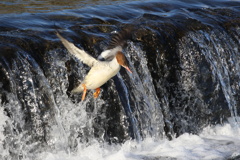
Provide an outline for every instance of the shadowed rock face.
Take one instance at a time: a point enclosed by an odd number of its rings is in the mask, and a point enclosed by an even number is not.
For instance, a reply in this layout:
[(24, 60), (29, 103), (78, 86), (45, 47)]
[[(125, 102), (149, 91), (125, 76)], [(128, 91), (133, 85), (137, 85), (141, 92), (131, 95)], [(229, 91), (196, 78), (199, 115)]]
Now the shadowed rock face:
[[(54, 126), (64, 130), (68, 145), (73, 151), (77, 143), (89, 142), (94, 138), (111, 143), (123, 142), (128, 139), (134, 138), (139, 140), (149, 135), (158, 138), (162, 138), (166, 136), (170, 139), (175, 135), (179, 135), (186, 132), (197, 133), (204, 127), (210, 124), (218, 124), (226, 121), (228, 117), (236, 116), (240, 113), (239, 104), (239, 88), (240, 72), (239, 59), (240, 16), (239, 2), (197, 2), (193, 4), (182, 1), (174, 3), (154, 2), (134, 3), (115, 6), (102, 6), (98, 8), (74, 10), (43, 14), (30, 14), (13, 16), (7, 15), (0, 19), (0, 77), (0, 91), (1, 103), (11, 120), (6, 129), (6, 145), (17, 148), (11, 139), (16, 139), (21, 135), (26, 144), (36, 142), (36, 145), (28, 150), (35, 150), (39, 145), (52, 147), (51, 139), (55, 136), (51, 134)], [(80, 62), (68, 54), (55, 35), (56, 28), (63, 36), (96, 58), (102, 50), (108, 48), (109, 39), (115, 31), (119, 31), (126, 28), (133, 28), (125, 50), (124, 50), (134, 74), (129, 76), (125, 71), (121, 70), (119, 75), (102, 86), (103, 91), (99, 99), (94, 101), (90, 92), (86, 103), (80, 104), (81, 95), (69, 96), (68, 91), (78, 84), (87, 72), (88, 68)], [(91, 120), (91, 125), (82, 126), (79, 121), (70, 122), (65, 118), (71, 114), (79, 113), (78, 111), (71, 113), (78, 108), (85, 108), (86, 113)], [(14, 155), (14, 150), (10, 151)]]

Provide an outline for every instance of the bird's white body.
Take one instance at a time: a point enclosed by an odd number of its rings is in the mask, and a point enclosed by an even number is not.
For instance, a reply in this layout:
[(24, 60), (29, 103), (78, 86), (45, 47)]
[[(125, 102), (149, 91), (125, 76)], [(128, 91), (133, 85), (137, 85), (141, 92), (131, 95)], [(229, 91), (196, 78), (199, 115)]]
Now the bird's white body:
[(99, 61), (95, 62), (90, 70), (80, 85), (72, 90), (72, 93), (78, 93), (83, 91), (84, 89), (83, 84), (85, 84), (86, 88), (91, 89), (95, 89), (100, 87), (104, 84), (110, 79), (118, 73), (120, 69), (120, 66), (117, 61), (115, 57), (112, 61)]

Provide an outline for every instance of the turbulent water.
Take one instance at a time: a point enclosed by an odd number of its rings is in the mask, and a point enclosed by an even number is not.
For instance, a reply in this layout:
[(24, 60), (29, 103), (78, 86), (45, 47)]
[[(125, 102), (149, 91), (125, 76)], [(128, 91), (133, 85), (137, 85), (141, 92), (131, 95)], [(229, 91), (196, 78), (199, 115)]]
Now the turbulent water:
[[(123, 1), (89, 4), (81, 5), (77, 2), (73, 1), (67, 5), (46, 2), (39, 8), (40, 3), (26, 4), (20, 1), (21, 5), (20, 9), (16, 11), (6, 8), (0, 12), (0, 139), (0, 159), (7, 160), (26, 159), (69, 159), (94, 160), (98, 159), (131, 160), (139, 159), (146, 160), (169, 159), (238, 159), (240, 155), (240, 121), (239, 117), (240, 105), (240, 3), (236, 1), (141, 1), (127, 2)], [(80, 83), (89, 70), (89, 68), (67, 52), (55, 34), (56, 31), (80, 48), (84, 49), (92, 56), (96, 57), (107, 47), (112, 35), (126, 28), (133, 29), (124, 51), (133, 74), (122, 70), (111, 80), (101, 87), (102, 91), (99, 98), (94, 99), (92, 95), (93, 91), (88, 92), (86, 100), (81, 103), (81, 94), (75, 95), (68, 94), (70, 90)], [(6, 6), (14, 8), (15, 4), (8, 2), (0, 2), (2, 6)], [(52, 4), (53, 10), (49, 9)]]

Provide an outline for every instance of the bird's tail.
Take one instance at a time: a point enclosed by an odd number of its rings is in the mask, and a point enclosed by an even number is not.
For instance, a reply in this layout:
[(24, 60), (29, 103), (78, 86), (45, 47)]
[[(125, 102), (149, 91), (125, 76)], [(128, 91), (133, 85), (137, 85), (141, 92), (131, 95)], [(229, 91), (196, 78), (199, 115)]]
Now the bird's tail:
[(74, 94), (83, 92), (84, 88), (81, 84), (80, 85), (74, 88), (71, 92), (71, 94)]

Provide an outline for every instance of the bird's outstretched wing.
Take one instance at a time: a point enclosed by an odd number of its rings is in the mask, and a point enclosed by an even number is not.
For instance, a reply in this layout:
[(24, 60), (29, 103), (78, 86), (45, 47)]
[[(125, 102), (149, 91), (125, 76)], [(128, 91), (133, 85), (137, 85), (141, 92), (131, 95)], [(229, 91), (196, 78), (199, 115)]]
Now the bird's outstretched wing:
[(59, 38), (65, 47), (66, 47), (70, 54), (74, 55), (77, 58), (85, 64), (89, 66), (90, 67), (92, 67), (95, 62), (97, 62), (97, 60), (85, 52), (85, 51), (78, 48), (72, 43), (67, 40), (61, 36), (57, 31), (56, 34)]
[(99, 56), (98, 59), (100, 60), (104, 60), (109, 61), (113, 59), (118, 51), (120, 51), (120, 53), (125, 46), (126, 46), (127, 42), (127, 40), (131, 40), (132, 38), (132, 34), (134, 30), (135, 29), (131, 27), (127, 27), (129, 28), (126, 28), (117, 33), (113, 34), (112, 36), (109, 44), (107, 50), (103, 51)]

